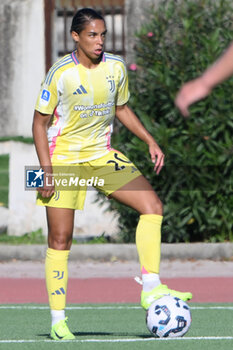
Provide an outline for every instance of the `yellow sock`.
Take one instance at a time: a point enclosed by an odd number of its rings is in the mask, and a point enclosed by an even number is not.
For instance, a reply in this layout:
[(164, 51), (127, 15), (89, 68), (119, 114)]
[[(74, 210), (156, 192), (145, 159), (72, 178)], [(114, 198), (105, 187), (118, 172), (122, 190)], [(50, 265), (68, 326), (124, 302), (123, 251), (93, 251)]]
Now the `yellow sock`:
[(159, 274), (160, 265), (161, 243), (161, 226), (163, 217), (159, 215), (153, 214), (147, 214), (141, 215), (136, 231), (136, 244), (140, 262), (141, 268), (142, 273), (154, 273)]
[(51, 310), (60, 310), (65, 309), (66, 303), (67, 284), (68, 278), (68, 264), (69, 250), (55, 250), (48, 247), (47, 251), (45, 263), (46, 283), (49, 300), (49, 303)]

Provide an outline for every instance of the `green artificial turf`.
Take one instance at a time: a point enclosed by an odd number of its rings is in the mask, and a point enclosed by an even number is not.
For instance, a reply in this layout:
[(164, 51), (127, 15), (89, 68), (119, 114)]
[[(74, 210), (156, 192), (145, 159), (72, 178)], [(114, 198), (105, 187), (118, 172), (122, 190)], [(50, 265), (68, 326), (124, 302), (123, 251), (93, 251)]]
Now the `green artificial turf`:
[(50, 315), (48, 307), (41, 305), (0, 305), (0, 312), (1, 315), (0, 320), (1, 331), (0, 336), (0, 349), (25, 350), (30, 349), (67, 349), (71, 350), (79, 348), (83, 350), (98, 350), (113, 349), (134, 350), (140, 349), (179, 350), (183, 349), (192, 350), (228, 350), (233, 349), (233, 304), (191, 304), (192, 320), (191, 328), (183, 338), (173, 339), (153, 339), (151, 335), (148, 331), (145, 324), (145, 311), (138, 306), (130, 304), (94, 305), (70, 305), (67, 309), (66, 313), (69, 318), (69, 323), (70, 330), (77, 336), (75, 341), (60, 342), (51, 341), (48, 336), (50, 329)]

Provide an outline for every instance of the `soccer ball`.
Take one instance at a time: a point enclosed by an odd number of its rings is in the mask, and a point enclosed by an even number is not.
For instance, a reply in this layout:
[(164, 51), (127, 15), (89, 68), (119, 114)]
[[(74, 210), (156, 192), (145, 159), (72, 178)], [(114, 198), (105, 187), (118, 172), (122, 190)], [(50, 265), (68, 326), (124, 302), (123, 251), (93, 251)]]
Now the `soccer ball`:
[(188, 330), (191, 324), (191, 314), (189, 306), (185, 302), (178, 298), (168, 295), (154, 301), (150, 306), (147, 312), (146, 321), (147, 327), (154, 336), (158, 338), (167, 337), (180, 337), (184, 335)]

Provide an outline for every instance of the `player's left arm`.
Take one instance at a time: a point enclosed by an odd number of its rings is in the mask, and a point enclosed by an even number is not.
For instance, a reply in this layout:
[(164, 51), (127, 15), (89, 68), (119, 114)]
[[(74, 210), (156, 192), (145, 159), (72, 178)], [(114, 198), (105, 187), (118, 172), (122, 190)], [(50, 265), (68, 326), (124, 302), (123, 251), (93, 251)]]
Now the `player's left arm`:
[(126, 127), (134, 134), (148, 145), (152, 161), (155, 164), (154, 169), (158, 175), (164, 164), (164, 155), (162, 151), (152, 136), (145, 128), (140, 121), (133, 111), (129, 108), (127, 104), (125, 104), (121, 106), (116, 106), (116, 116), (121, 123)]

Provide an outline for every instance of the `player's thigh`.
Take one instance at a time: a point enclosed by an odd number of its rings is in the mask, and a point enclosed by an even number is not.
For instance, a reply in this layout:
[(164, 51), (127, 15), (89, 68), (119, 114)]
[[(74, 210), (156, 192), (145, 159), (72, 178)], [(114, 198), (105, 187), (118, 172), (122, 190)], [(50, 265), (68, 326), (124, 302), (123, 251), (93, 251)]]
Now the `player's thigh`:
[[(92, 173), (95, 179), (98, 179), (98, 182), (95, 187), (102, 192), (107, 196), (114, 192), (142, 174), (140, 172), (137, 168), (125, 155), (120, 152), (116, 150), (112, 150), (104, 156), (96, 160), (90, 162), (92, 169)], [(102, 182), (99, 181), (102, 180)]]
[(60, 208), (46, 206), (46, 211), (48, 226), (49, 232), (54, 232), (52, 231), (59, 232), (63, 232), (68, 234), (73, 231), (74, 215), (74, 211), (73, 209), (65, 208)]
[(145, 177), (142, 175), (129, 182), (119, 189), (112, 193), (111, 193), (110, 197), (136, 210), (141, 214), (152, 214), (163, 215), (163, 208), (162, 203), (150, 184)]

